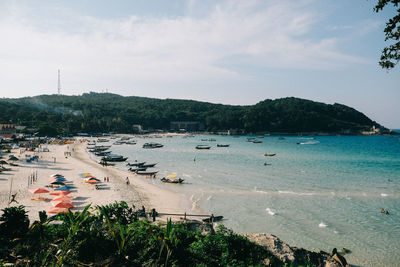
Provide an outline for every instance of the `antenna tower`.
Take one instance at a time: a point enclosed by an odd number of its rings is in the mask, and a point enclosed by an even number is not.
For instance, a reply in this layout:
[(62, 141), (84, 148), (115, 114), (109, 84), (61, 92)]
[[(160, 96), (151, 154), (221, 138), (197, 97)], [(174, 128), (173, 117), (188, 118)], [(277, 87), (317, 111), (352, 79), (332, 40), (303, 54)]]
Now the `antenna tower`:
[(60, 95), (61, 87), (60, 72), (59, 68), (58, 70), (58, 95)]

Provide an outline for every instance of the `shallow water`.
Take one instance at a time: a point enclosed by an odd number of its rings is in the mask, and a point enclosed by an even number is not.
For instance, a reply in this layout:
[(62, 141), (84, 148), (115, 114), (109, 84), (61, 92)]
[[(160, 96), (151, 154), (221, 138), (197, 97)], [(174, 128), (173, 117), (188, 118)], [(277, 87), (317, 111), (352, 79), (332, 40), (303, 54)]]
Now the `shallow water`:
[[(186, 181), (181, 185), (164, 184), (157, 180), (152, 182), (180, 193), (190, 202), (192, 207), (199, 207), (206, 212), (225, 216), (224, 224), (238, 232), (266, 232), (274, 234), (291, 245), (309, 249), (331, 251), (333, 247), (350, 249), (352, 253), (345, 256), (350, 263), (363, 266), (398, 266), (400, 257), (400, 138), (385, 136), (336, 136), (309, 138), (311, 137), (285, 137), (282, 141), (276, 136), (266, 136), (260, 139), (263, 143), (250, 143), (245, 136), (237, 138), (230, 136), (198, 136), (189, 138), (178, 137), (157, 139), (137, 139), (138, 145), (128, 145), (112, 146), (112, 152), (129, 157), (128, 161), (158, 162), (159, 178), (169, 174), (177, 174)], [(150, 141), (161, 142), (165, 147), (158, 149), (143, 149), (142, 144)], [(196, 144), (207, 144), (213, 147), (209, 150), (195, 150)], [(390, 216), (379, 213), (382, 208), (389, 209)], [(278, 153), (273, 157), (265, 157), (263, 153)], [(230, 144), (230, 147), (217, 147), (217, 143)], [(200, 140), (214, 138), (215, 142), (205, 142)], [(119, 163), (118, 167), (126, 169), (125, 163)]]

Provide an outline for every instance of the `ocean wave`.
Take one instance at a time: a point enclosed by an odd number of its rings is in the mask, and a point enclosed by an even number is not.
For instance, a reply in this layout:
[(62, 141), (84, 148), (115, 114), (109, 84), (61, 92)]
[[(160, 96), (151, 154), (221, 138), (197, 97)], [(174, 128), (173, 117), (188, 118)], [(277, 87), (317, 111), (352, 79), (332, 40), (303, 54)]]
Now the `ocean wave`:
[(389, 195), (385, 193), (381, 193), (381, 196), (384, 197), (388, 196)]
[(290, 194), (302, 196), (311, 196), (316, 194), (314, 193), (298, 192), (290, 191), (283, 191), (279, 190), (278, 193), (281, 194)]

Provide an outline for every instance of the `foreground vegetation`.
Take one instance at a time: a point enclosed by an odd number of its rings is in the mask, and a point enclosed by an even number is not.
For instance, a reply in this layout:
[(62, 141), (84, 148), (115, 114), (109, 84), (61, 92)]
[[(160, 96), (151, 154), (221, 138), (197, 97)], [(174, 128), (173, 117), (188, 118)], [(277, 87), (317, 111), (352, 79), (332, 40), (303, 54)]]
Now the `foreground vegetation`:
[[(14, 263), (18, 266), (264, 266), (264, 259), (268, 258), (272, 266), (281, 266), (281, 262), (262, 247), (231, 231), (222, 226), (214, 232), (204, 234), (197, 230), (192, 230), (189, 223), (174, 223), (170, 221), (165, 225), (155, 225), (144, 219), (138, 220), (138, 213), (124, 202), (120, 202), (105, 206), (87, 207), (80, 212), (61, 214), (49, 219), (45, 212), (40, 212), (40, 221), (36, 221), (30, 225), (26, 212), (23, 206), (2, 209), (3, 214), (0, 218), (0, 266), (6, 262)], [(61, 220), (60, 224), (54, 224), (54, 219)]]
[(124, 97), (119, 95), (107, 93), (91, 93), (78, 96), (52, 95), (45, 95), (15, 99), (0, 99), (2, 110), (0, 114), (0, 123), (11, 123), (36, 128), (40, 135), (54, 136), (58, 134), (75, 134), (81, 132), (93, 133), (104, 132), (131, 133), (133, 124), (140, 124), (146, 129), (157, 129), (170, 130), (170, 121), (196, 121), (204, 124), (204, 130), (211, 131), (235, 129), (240, 129), (247, 133), (266, 132), (282, 132), (287, 133), (310, 132), (341, 132), (345, 130), (356, 133), (362, 130), (370, 129), (373, 125), (381, 127), (356, 109), (339, 104), (330, 105), (292, 97), (273, 100), (265, 100), (251, 106), (238, 106), (217, 104), (188, 100), (164, 99), (166, 100), (138, 97)]

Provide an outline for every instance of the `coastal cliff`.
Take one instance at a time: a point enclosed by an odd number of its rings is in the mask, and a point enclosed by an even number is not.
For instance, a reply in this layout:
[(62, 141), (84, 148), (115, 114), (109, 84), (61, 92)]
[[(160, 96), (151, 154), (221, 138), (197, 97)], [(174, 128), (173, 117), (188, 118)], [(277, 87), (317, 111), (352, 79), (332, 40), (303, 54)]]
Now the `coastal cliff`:
[[(287, 264), (291, 266), (300, 266), (304, 265), (306, 266), (311, 264), (311, 266), (332, 267), (342, 267), (347, 266), (346, 261), (342, 256), (336, 253), (331, 256), (331, 255), (323, 251), (315, 252), (309, 251), (302, 248), (292, 247), (287, 244), (281, 240), (277, 237), (271, 234), (261, 233), (255, 234), (246, 234), (245, 236), (251, 241), (256, 243), (260, 245), (270, 252), (284, 264)], [(271, 265), (269, 257), (264, 261), (267, 266)]]

